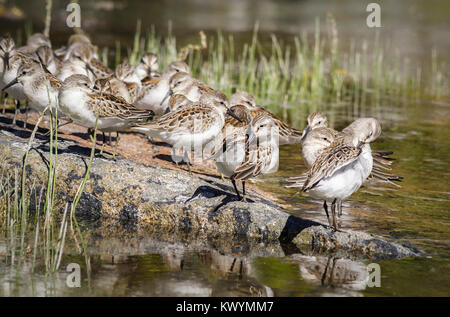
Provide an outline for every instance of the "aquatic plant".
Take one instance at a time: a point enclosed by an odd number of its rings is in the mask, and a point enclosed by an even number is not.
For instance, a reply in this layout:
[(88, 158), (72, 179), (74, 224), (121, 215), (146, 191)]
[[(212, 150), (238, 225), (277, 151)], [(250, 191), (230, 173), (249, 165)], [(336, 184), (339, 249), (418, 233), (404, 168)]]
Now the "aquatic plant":
[(178, 47), (176, 38), (172, 34), (172, 26), (169, 22), (168, 35), (164, 38), (158, 35), (154, 27), (145, 33), (141, 32), (141, 25), (138, 21), (132, 48), (127, 50), (127, 57), (121, 54), (121, 42), (116, 42), (112, 67), (116, 66), (124, 57), (131, 63), (136, 64), (143, 53), (150, 51), (158, 55), (160, 68), (165, 69), (169, 63), (183, 56), (191, 68), (193, 76), (203, 81), (210, 86), (230, 95), (237, 90), (244, 90), (254, 95), (259, 103), (297, 126), (302, 126), (308, 113), (322, 109), (325, 103), (337, 107), (343, 103), (353, 104), (355, 108), (365, 107), (370, 99), (375, 105), (385, 98), (403, 99), (440, 98), (449, 96), (449, 80), (444, 63), (440, 61), (437, 51), (432, 49), (430, 65), (413, 64), (410, 59), (402, 56), (385, 43), (381, 43), (378, 32), (372, 41), (364, 40), (360, 42), (351, 41), (349, 50), (339, 50), (339, 38), (336, 23), (332, 15), (328, 15), (325, 31), (317, 18), (314, 34), (309, 36), (304, 32), (291, 38), (288, 45), (274, 34), (270, 35), (270, 44), (261, 41), (259, 33), (259, 24), (255, 25), (250, 42), (238, 45), (232, 34), (225, 35), (220, 31), (205, 38), (201, 34), (199, 44), (190, 44)]

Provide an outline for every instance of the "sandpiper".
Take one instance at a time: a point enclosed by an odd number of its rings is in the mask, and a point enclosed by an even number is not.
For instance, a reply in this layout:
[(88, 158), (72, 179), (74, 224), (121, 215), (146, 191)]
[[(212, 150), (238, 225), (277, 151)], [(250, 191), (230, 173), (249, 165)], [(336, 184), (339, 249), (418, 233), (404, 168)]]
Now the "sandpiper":
[(35, 51), (36, 60), (44, 66), (51, 74), (55, 75), (57, 71), (58, 65), (59, 63), (54, 56), (51, 48), (47, 46), (41, 46)]
[(184, 154), (184, 156), (190, 170), (189, 152), (193, 150), (197, 152), (199, 149), (202, 153), (204, 145), (208, 143), (219, 135), (223, 127), (225, 119), (225, 114), (230, 114), (226, 100), (218, 98), (215, 96), (206, 96), (198, 102), (194, 102), (190, 105), (164, 115), (155, 121), (143, 124), (139, 124), (131, 129), (130, 131), (141, 132), (152, 137), (156, 137), (170, 144), (174, 147), (174, 151), (181, 150)]
[(96, 80), (94, 84), (94, 89), (98, 90), (102, 94), (110, 94), (119, 97), (123, 98), (127, 103), (132, 103), (132, 99), (126, 84), (114, 76), (109, 76), (111, 77), (101, 78)]
[(91, 81), (94, 81), (95, 79), (94, 73), (88, 69), (86, 61), (90, 60), (92, 53), (88, 46), (80, 46), (79, 49), (66, 53), (66, 59), (62, 61), (59, 67), (58, 66), (57, 78), (62, 81), (74, 74), (79, 74), (83, 75), (88, 76)]
[[(309, 115), (307, 121), (308, 123), (304, 130), (302, 137), (302, 153), (306, 166), (309, 168), (314, 162), (321, 150), (327, 147), (337, 138), (346, 135), (351, 129), (352, 124), (341, 132), (328, 128), (328, 118), (322, 113), (316, 112)], [(394, 153), (390, 151), (372, 151), (372, 155), (374, 160), (374, 166), (371, 174), (364, 184), (366, 186), (374, 184), (386, 184), (398, 187), (400, 186), (392, 181), (400, 181), (402, 177), (385, 172), (382, 170), (391, 170), (390, 166), (393, 159), (388, 156)]]
[[(321, 151), (309, 170), (306, 181), (303, 184), (298, 182), (290, 187), (301, 187), (302, 191), (306, 192), (312, 197), (324, 200), (323, 205), (330, 225), (337, 231), (338, 227), (336, 220), (336, 207), (339, 214), (342, 200), (347, 198), (360, 188), (371, 172), (373, 167), (373, 159), (369, 143), (375, 141), (381, 133), (381, 127), (377, 120), (373, 118), (363, 118), (357, 120), (351, 124), (345, 136), (341, 136), (332, 142), (331, 145)], [(327, 203), (331, 203), (332, 219), (329, 216)]]
[(35, 53), (39, 47), (43, 46), (47, 47), (51, 49), (51, 43), (48, 37), (41, 33), (36, 33), (28, 37), (26, 45), (21, 47), (17, 49), (21, 53), (30, 55)]
[(93, 57), (98, 58), (96, 47), (92, 44), (90, 40), (86, 35), (82, 34), (74, 34), (69, 37), (68, 42), (68, 46), (64, 46), (58, 49), (54, 50), (55, 57), (61, 61), (67, 60), (71, 58), (74, 51), (87, 47), (91, 52)]
[(105, 65), (95, 56), (91, 47), (85, 44), (81, 44), (80, 49), (72, 51), (72, 55), (77, 58), (83, 61), (88, 71), (92, 73), (94, 79), (103, 78), (113, 75), (113, 71)]
[[(261, 113), (252, 118), (246, 133), (244, 149), (244, 159), (238, 166), (234, 168), (233, 173), (229, 176), (232, 181), (235, 190), (239, 199), (245, 200), (245, 182), (249, 179), (255, 178), (261, 174), (267, 174), (277, 171), (279, 159), (278, 128), (271, 116), (265, 113)], [(243, 194), (241, 198), (236, 185), (236, 180), (242, 180)], [(227, 165), (221, 172), (229, 174), (231, 165)], [(233, 140), (226, 142), (227, 147), (229, 143), (233, 144)], [(239, 148), (232, 150), (239, 152)], [(240, 159), (239, 155), (235, 158)], [(239, 141), (240, 136), (237, 137)]]
[[(138, 108), (147, 109), (152, 109), (157, 114), (165, 113), (169, 105), (168, 93), (170, 89), (169, 84), (170, 79), (176, 74), (181, 72), (189, 74), (190, 70), (187, 64), (181, 61), (177, 61), (171, 63), (163, 74), (158, 78), (148, 77), (142, 80), (142, 88), (135, 104)], [(191, 100), (195, 102), (199, 100)]]
[(26, 97), (30, 102), (30, 107), (41, 113), (48, 106), (51, 111), (57, 110), (58, 98), (58, 91), (62, 84), (57, 78), (43, 68), (42, 65), (32, 60), (28, 60), (21, 65), (18, 69), (16, 78), (15, 78), (5, 86), (2, 90), (6, 90), (11, 87), (20, 83), (23, 88), (23, 90)]
[[(14, 41), (9, 36), (3, 37), (0, 41), (0, 54), (2, 66), (1, 69), (1, 81), (0, 81), (2, 88), (3, 88), (17, 77), (17, 71), (21, 64), (25, 61), (30, 59), (30, 56), (19, 52), (16, 50)], [(10, 87), (5, 90), (7, 94), (15, 100), (16, 105), (16, 109), (13, 120), (14, 125), (16, 121), (17, 112), (20, 106), (20, 101), (26, 98), (23, 88), (22, 84), (18, 84)]]
[(155, 54), (148, 52), (150, 53), (145, 53), (141, 58), (137, 66), (136, 64), (135, 70), (138, 77), (141, 81), (145, 78), (147, 77), (152, 78), (156, 78), (162, 76), (158, 72), (159, 65), (157, 56)]
[(222, 93), (214, 89), (207, 86), (202, 82), (190, 76), (190, 74), (182, 72), (178, 72), (170, 78), (169, 85), (169, 89), (161, 104), (170, 97), (175, 94), (181, 94), (185, 96), (188, 100), (195, 102), (200, 100), (209, 96), (214, 97), (212, 98), (226, 99), (226, 96)]
[(176, 95), (172, 95), (169, 102), (169, 107), (167, 108), (167, 112), (172, 112), (184, 107), (188, 106), (193, 103), (192, 102), (192, 101), (188, 99), (188, 98), (181, 94), (174, 94)]
[[(97, 129), (104, 132), (122, 131), (139, 122), (145, 122), (153, 117), (154, 113), (148, 110), (141, 110), (136, 108), (132, 105), (127, 103), (122, 98), (118, 98), (112, 95), (99, 93), (93, 89), (93, 85), (87, 76), (77, 74), (69, 77), (64, 81), (62, 86), (59, 91), (59, 104), (61, 111), (76, 123), (89, 129), (94, 129), (97, 121)], [(115, 149), (116, 150), (118, 142), (117, 137)], [(115, 158), (115, 151), (112, 158)]]
[(124, 83), (125, 83), (130, 99), (133, 104), (136, 104), (136, 100), (140, 93), (142, 85), (140, 79), (135, 70), (131, 65), (126, 62), (123, 62), (116, 67), (115, 73), (115, 77)]
[[(235, 171), (245, 159), (245, 149), (246, 135), (251, 119), (249, 110), (244, 105), (235, 105), (229, 108), (234, 116), (230, 116), (225, 119), (225, 123), (221, 135), (211, 142), (211, 152), (206, 154), (215, 160), (217, 170), (222, 176), (231, 177)], [(234, 188), (236, 188), (235, 180), (231, 178)], [(237, 194), (239, 195), (239, 193), (236, 189)]]
[(252, 117), (263, 113), (271, 116), (273, 120), (275, 125), (277, 125), (279, 132), (279, 143), (280, 145), (296, 143), (300, 143), (301, 141), (302, 131), (291, 127), (283, 121), (269, 111), (260, 106), (256, 106), (255, 98), (250, 94), (246, 92), (242, 91), (238, 91), (230, 97), (230, 104), (241, 104), (246, 105), (249, 109)]

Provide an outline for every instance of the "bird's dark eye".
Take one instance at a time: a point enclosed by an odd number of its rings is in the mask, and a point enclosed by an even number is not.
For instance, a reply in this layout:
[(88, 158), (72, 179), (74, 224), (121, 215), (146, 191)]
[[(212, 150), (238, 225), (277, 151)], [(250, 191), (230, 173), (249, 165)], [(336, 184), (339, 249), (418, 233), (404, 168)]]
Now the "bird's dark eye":
[(318, 124), (321, 124), (321, 121), (319, 121)]
[(323, 140), (328, 141), (327, 138), (324, 137)]
[(26, 71), (22, 71), (22, 75), (25, 75), (26, 73)]

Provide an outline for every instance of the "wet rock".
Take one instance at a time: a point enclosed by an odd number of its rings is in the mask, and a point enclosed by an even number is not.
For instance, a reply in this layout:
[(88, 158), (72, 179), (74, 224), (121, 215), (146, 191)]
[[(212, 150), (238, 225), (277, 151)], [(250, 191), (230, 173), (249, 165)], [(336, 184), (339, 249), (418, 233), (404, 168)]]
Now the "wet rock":
[(301, 249), (306, 248), (315, 252), (333, 252), (345, 257), (360, 257), (378, 259), (384, 259), (397, 258), (409, 256), (419, 256), (423, 252), (405, 245), (389, 242), (380, 237), (367, 233), (349, 230), (342, 231), (338, 231), (322, 226), (312, 226), (303, 230), (291, 241)]
[[(239, 254), (284, 255), (290, 247), (311, 253), (341, 253), (348, 256), (372, 258), (389, 258), (420, 255), (419, 251), (366, 233), (353, 231), (337, 232), (318, 223), (290, 215), (268, 197), (267, 193), (263, 193), (252, 187), (249, 188), (250, 203), (237, 201), (231, 184), (207, 173), (192, 175), (185, 171), (165, 167), (140, 164), (121, 158), (116, 161), (95, 158), (91, 167), (91, 174), (76, 210), (76, 216), (91, 221), (101, 222), (94, 233), (87, 232), (87, 241), (98, 241), (101, 236), (111, 240), (116, 239), (122, 244), (116, 248), (146, 248), (144, 241), (150, 237), (173, 243), (181, 243), (200, 248), (213, 248), (225, 254)], [(87, 168), (89, 149), (83, 148), (73, 141), (61, 138), (58, 143), (57, 189), (55, 207), (61, 212), (66, 204), (72, 202)], [(21, 169), (24, 152), (28, 139), (13, 132), (0, 134), (0, 160), (11, 167), (17, 166)], [(36, 190), (46, 187), (49, 155), (47, 146), (35, 141), (33, 150), (29, 154), (27, 164), (27, 178), (36, 179)]]

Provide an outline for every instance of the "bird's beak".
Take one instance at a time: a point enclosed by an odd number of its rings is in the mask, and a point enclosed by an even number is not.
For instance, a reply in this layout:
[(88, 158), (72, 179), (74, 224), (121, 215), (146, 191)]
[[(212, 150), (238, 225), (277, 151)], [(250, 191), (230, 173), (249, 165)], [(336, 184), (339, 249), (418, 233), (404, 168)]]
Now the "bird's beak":
[(161, 102), (160, 105), (164, 105), (163, 104), (166, 100), (168, 98), (173, 94), (173, 92), (170, 88), (169, 90)]
[(232, 110), (228, 108), (226, 112), (226, 114), (232, 117), (237, 120), (239, 120), (237, 121), (241, 123), (243, 122), (240, 118), (236, 116)]
[(360, 141), (359, 141), (357, 145), (358, 148), (362, 147), (365, 143), (366, 142)]
[(10, 87), (18, 83), (18, 81), (17, 77), (14, 79), (1, 89), (3, 90), (1, 91), (4, 91)]
[(9, 70), (9, 61), (10, 55), (9, 57), (9, 52), (7, 52), (4, 54), (4, 58), (6, 69)]
[(304, 139), (311, 130), (310, 126), (308, 124), (307, 126), (303, 131), (301, 138), (301, 140), (305, 140)]
[(90, 71), (94, 76), (95, 78), (95, 73), (94, 72), (90, 66), (90, 65), (86, 63), (85, 66), (86, 64), (86, 70), (87, 68), (88, 72)]
[(248, 137), (246, 144), (246, 148), (247, 147), (255, 142), (256, 136), (256, 135), (253, 131), (251, 124), (247, 130), (246, 135), (247, 133)]

